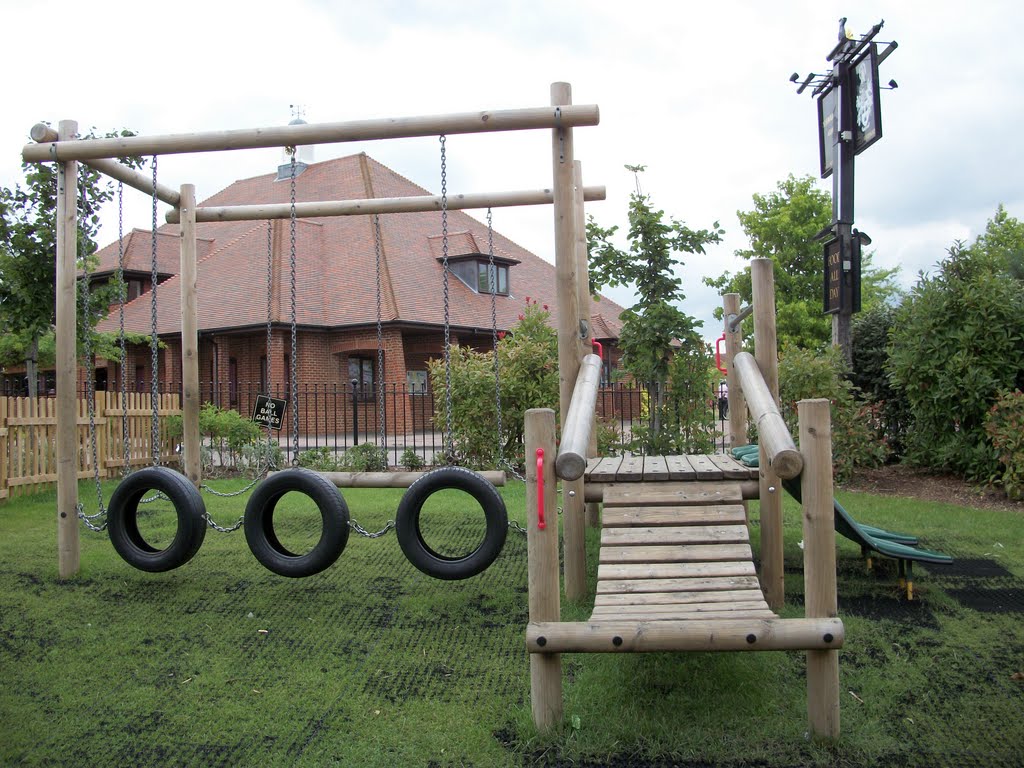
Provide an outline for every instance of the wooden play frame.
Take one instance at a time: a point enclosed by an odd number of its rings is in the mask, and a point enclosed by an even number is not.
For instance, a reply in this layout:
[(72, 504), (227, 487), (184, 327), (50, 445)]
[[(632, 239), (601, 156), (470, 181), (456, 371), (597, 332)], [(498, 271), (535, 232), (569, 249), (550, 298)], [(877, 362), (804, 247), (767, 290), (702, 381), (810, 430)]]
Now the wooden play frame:
[[(58, 177), (56, 224), (57, 261), (56, 294), (56, 417), (58, 574), (64, 580), (79, 572), (79, 540), (76, 441), (77, 184), (78, 162), (173, 206), (166, 221), (181, 224), (181, 256), (183, 463), (184, 474), (197, 486), (202, 482), (200, 465), (196, 223), (200, 221), (257, 220), (291, 217), (291, 206), (267, 205), (197, 208), (194, 184), (183, 184), (178, 191), (158, 183), (116, 161), (118, 157), (192, 153), (445, 135), (548, 129), (552, 136), (553, 184), (538, 190), (446, 196), (449, 210), (551, 204), (554, 211), (559, 337), (571, 336), (578, 351), (589, 338), (588, 297), (571, 290), (578, 268), (586, 272), (582, 201), (605, 199), (604, 187), (583, 187), (580, 165), (573, 157), (573, 128), (599, 124), (597, 105), (573, 105), (570, 84), (557, 81), (550, 86), (550, 106), (530, 108), (180, 134), (77, 140), (78, 122), (62, 119), (56, 131), (46, 124), (36, 124), (29, 133), (34, 142), (21, 149), (24, 162), (56, 162)], [(434, 196), (304, 203), (295, 205), (296, 218), (441, 210), (441, 199)], [(576, 377), (576, 368), (567, 363), (561, 375), (570, 388)]]

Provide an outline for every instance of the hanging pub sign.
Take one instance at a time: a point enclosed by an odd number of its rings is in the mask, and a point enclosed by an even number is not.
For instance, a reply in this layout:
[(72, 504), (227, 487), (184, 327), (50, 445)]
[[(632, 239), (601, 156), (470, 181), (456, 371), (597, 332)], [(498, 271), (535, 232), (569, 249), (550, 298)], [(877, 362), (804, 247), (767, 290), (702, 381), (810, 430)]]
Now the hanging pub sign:
[(878, 74), (878, 57), (876, 44), (872, 43), (865, 52), (853, 65), (850, 70), (850, 85), (854, 98), (854, 155), (859, 154), (882, 137), (882, 129), (880, 107), (880, 88)]
[(828, 314), (834, 314), (841, 311), (844, 291), (844, 285), (842, 265), (841, 242), (840, 238), (833, 238), (825, 242), (823, 249), (824, 253), (824, 292), (823, 313)]
[(284, 413), (287, 407), (288, 400), (274, 398), (264, 395), (257, 395), (251, 420), (260, 425), (278, 430), (282, 428)]
[(823, 314), (835, 314), (840, 312), (855, 313), (861, 311), (861, 250), (862, 238), (867, 239), (865, 235), (854, 230), (848, 251), (849, 257), (844, 259), (841, 239), (835, 237), (825, 242), (823, 248), (824, 275), (823, 280)]
[(826, 178), (832, 174), (834, 161), (835, 135), (838, 124), (837, 97), (838, 89), (831, 87), (820, 95), (817, 101), (820, 172), (821, 178)]

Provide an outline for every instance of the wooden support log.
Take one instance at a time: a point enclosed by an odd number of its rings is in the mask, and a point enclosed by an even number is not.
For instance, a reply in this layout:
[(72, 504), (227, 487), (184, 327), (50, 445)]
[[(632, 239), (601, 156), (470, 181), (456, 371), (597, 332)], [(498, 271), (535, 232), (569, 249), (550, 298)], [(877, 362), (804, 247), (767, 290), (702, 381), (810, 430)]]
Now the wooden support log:
[[(302, 218), (441, 211), (441, 197), (424, 195), (392, 198), (376, 198), (295, 203), (295, 217)], [(465, 193), (447, 196), (447, 210), (508, 207), (553, 204), (553, 192), (549, 189), (486, 193)], [(197, 222), (290, 219), (292, 206), (285, 204), (266, 204), (199, 207), (196, 211)], [(592, 186), (584, 190), (585, 200), (605, 200), (607, 190), (602, 186)], [(179, 223), (180, 217), (178, 210), (171, 210), (166, 215), (167, 223)]]
[[(558, 521), (556, 511), (557, 496), (554, 463), (550, 458), (554, 453), (555, 422), (553, 409), (530, 409), (525, 414), (527, 540), (528, 544), (528, 600), (530, 621), (543, 622), (558, 621), (560, 617), (559, 544)], [(536, 727), (543, 732), (555, 726), (562, 721), (563, 707), (560, 655), (541, 652), (530, 657), (532, 713)], [(550, 516), (541, 528), (541, 504)], [(538, 449), (543, 449), (544, 456), (537, 458)]]
[(42, 162), (122, 157), (136, 155), (160, 155), (273, 147), (299, 146), (399, 138), (553, 128), (597, 125), (600, 119), (598, 105), (579, 105), (563, 104), (545, 107), (326, 123), (279, 126), (198, 133), (124, 137), (30, 144), (23, 147), (22, 157), (25, 162)]
[[(110, 177), (151, 196), (155, 193), (152, 179), (112, 159), (93, 159), (83, 163), (90, 167)], [(37, 123), (30, 131), (30, 135), (33, 140), (40, 143), (55, 142), (58, 138), (58, 133), (45, 123)], [(158, 183), (155, 188), (157, 198), (177, 208), (180, 204), (180, 196), (177, 191)]]
[[(322, 472), (321, 474), (337, 487), (345, 488), (349, 487), (360, 488), (407, 488), (422, 476), (425, 472)], [(488, 482), (497, 487), (505, 486), (506, 476), (504, 471), (483, 471), (478, 473)], [(272, 472), (268, 475), (276, 474)]]
[[(57, 171), (55, 323), (56, 339), (56, 449), (58, 574), (60, 579), (68, 579), (79, 572), (79, 525), (77, 513), (79, 448), (77, 426), (77, 360), (76, 353), (77, 305), (78, 181), (78, 162), (58, 162)], [(73, 121), (60, 121), (60, 138), (69, 140), (77, 134), (77, 123)]]
[[(800, 447), (806, 458), (806, 467), (801, 479), (801, 493), (803, 512), (805, 612), (808, 619), (832, 618), (837, 616), (837, 586), (833, 500), (833, 483), (830, 414), (830, 405), (827, 399), (802, 400), (798, 405), (800, 430)], [(807, 662), (808, 719), (811, 732), (816, 739), (837, 740), (840, 732), (840, 701), (838, 655), (834, 650), (808, 650)]]
[(197, 288), (197, 253), (194, 185), (186, 184), (181, 187), (181, 208), (183, 215), (180, 231), (180, 276), (182, 331), (181, 337), (183, 453), (182, 462), (185, 475), (198, 488), (202, 481), (201, 456), (201, 443), (199, 423), (200, 409)]
[(754, 357), (747, 352), (740, 352), (733, 358), (733, 364), (738, 374), (742, 390), (749, 410), (757, 427), (759, 436), (759, 444), (764, 447), (769, 464), (779, 477), (786, 479), (793, 478), (800, 474), (803, 466), (803, 460), (795, 445), (787, 427)]
[(562, 431), (560, 445), (556, 465), (556, 472), (562, 480), (575, 480), (583, 476), (587, 463), (587, 456), (593, 424), (597, 396), (601, 375), (601, 359), (596, 355), (591, 354), (584, 357), (580, 367)]
[(770, 619), (737, 619), (707, 620), (552, 622), (530, 622), (527, 627), (527, 648), (530, 653), (712, 651), (831, 650), (842, 647), (845, 637), (844, 624), (838, 619)]

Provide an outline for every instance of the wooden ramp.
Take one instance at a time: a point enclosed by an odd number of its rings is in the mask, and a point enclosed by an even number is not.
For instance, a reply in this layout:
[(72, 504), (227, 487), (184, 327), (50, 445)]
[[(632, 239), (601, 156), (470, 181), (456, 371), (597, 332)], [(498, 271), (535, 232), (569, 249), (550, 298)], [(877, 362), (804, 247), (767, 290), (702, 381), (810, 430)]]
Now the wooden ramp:
[(606, 489), (596, 598), (591, 620), (624, 620), (643, 619), (652, 621), (725, 618), (774, 618), (757, 582), (739, 486), (735, 483), (713, 482), (612, 485)]
[(843, 646), (843, 627), (839, 619), (781, 619), (768, 607), (755, 572), (739, 482), (690, 480), (683, 482), (631, 482), (610, 484), (605, 487), (602, 535), (594, 610), (587, 622), (535, 622), (528, 625), (527, 644), (531, 653), (689, 650), (758, 650), (833, 649)]

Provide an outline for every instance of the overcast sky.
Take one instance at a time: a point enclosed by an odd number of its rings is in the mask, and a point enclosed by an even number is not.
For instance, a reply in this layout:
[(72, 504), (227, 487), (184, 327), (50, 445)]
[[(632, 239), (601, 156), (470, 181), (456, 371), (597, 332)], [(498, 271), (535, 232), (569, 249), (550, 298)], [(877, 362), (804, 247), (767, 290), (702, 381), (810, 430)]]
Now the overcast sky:
[[(883, 139), (856, 158), (856, 225), (873, 237), (877, 266), (900, 266), (904, 286), (937, 262), (955, 239), (973, 240), (1002, 202), (1015, 217), (1024, 216), (1024, 46), (1020, 43), (1024, 10), (1018, 0), (859, 2), (754, 0), (732, 2), (561, 0), (446, 2), (419, 0), (307, 0), (234, 2), (179, 0), (175, 3), (0, 0), (0, 43), (5, 65), (7, 102), (0, 117), (0, 185), (21, 182), (20, 151), (34, 122), (75, 119), (81, 127), (157, 134), (259, 127), (288, 123), (291, 104), (301, 104), (310, 123), (546, 106), (552, 81), (570, 82), (575, 103), (600, 105), (601, 125), (576, 130), (576, 157), (583, 162), (585, 183), (606, 185), (609, 199), (587, 207), (600, 224), (623, 224), (634, 181), (624, 164), (646, 164), (641, 183), (656, 207), (698, 229), (720, 220), (726, 238), (703, 258), (690, 257), (683, 271), (687, 312), (704, 321), (706, 338), (720, 332), (710, 313), (720, 300), (699, 278), (742, 267), (732, 252), (747, 246), (735, 213), (752, 208), (752, 194), (771, 192), (787, 174), (818, 176), (816, 108), (808, 92), (797, 97), (790, 73), (824, 72), (842, 15), (857, 34), (885, 19), (878, 41), (898, 40), (899, 48), (882, 64), (880, 80), (896, 79), (900, 88), (882, 93)], [(533, 132), (448, 138), (449, 193), (536, 189), (551, 185), (550, 134)], [(273, 171), (281, 157), (278, 149), (161, 158), (160, 182), (172, 187), (194, 182), (201, 200), (238, 179)], [(437, 139), (317, 146), (316, 160), (363, 151), (436, 194), (440, 187)], [(551, 209), (495, 209), (496, 229), (543, 257), (553, 261)], [(143, 194), (127, 189), (126, 226), (149, 227), (149, 202)], [(104, 227), (103, 244), (117, 237), (115, 222)], [(631, 294), (617, 290), (609, 295), (628, 306)]]

